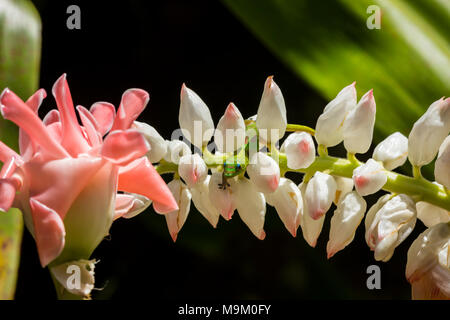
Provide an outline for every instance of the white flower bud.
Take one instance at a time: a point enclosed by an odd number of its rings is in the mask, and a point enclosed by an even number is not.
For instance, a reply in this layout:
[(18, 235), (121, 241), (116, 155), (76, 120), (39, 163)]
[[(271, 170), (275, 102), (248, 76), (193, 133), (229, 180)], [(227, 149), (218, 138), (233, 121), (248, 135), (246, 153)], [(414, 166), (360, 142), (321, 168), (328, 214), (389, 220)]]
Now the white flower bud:
[(353, 180), (350, 178), (343, 177), (337, 176), (333, 176), (337, 186), (335, 198), (334, 198), (333, 202), (337, 205), (342, 197), (353, 190), (353, 185), (354, 187)]
[(412, 244), (408, 251), (407, 257), (406, 276), (412, 287), (412, 299), (428, 300), (433, 299), (446, 300), (450, 299), (450, 223), (440, 223), (424, 231)]
[(336, 145), (343, 141), (343, 124), (346, 117), (350, 111), (357, 107), (357, 98), (355, 86), (355, 82), (340, 91), (336, 97), (336, 98), (329, 102), (320, 116), (317, 121), (315, 131), (315, 138), (318, 143), (327, 147), (331, 147)]
[(197, 183), (194, 187), (190, 189), (192, 196), (192, 201), (197, 209), (210, 223), (215, 229), (219, 219), (220, 213), (218, 209), (214, 205), (211, 201), (209, 195), (209, 184), (211, 176), (209, 174), (201, 183)]
[(321, 172), (317, 171), (308, 183), (306, 188), (305, 195), (304, 199), (307, 204), (308, 211), (304, 213), (307, 214), (312, 218), (316, 220), (324, 216), (331, 206), (334, 198), (335, 198), (337, 186), (335, 181), (332, 176)]
[(417, 218), (421, 220), (424, 223), (426, 227), (431, 227), (437, 224), (441, 223), (445, 223), (450, 221), (450, 212), (446, 210), (423, 201), (421, 201), (416, 203), (417, 214)]
[(240, 148), (245, 142), (245, 125), (244, 120), (240, 112), (236, 106), (232, 103), (230, 103), (227, 108), (224, 114), (219, 121), (216, 130), (214, 134), (214, 141), (217, 147), (220, 152), (225, 153), (233, 152)]
[(314, 143), (311, 135), (305, 132), (294, 132), (287, 137), (282, 146), (282, 147), (286, 154), (288, 168), (295, 170), (309, 167), (314, 161), (316, 152)]
[(183, 134), (192, 144), (201, 149), (211, 138), (214, 132), (214, 125), (209, 108), (207, 106), (199, 96), (192, 90), (188, 88), (183, 84), (182, 86), (180, 98), (179, 123), (182, 130)]
[(182, 157), (186, 155), (191, 155), (192, 154), (191, 150), (185, 142), (178, 140), (167, 141), (167, 151), (164, 157), (165, 160), (173, 163), (178, 164), (181, 158)]
[[(416, 221), (416, 210), (414, 201), (406, 195), (400, 194), (390, 199), (374, 214), (369, 210), (366, 220), (371, 220), (370, 224), (366, 223), (366, 241), (371, 250), (374, 250), (374, 256), (377, 261), (388, 261), (392, 256), (396, 247), (405, 240), (414, 228)], [(378, 201), (375, 207), (377, 208)]]
[(134, 121), (134, 125), (138, 131), (142, 134), (150, 146), (150, 150), (147, 152), (147, 156), (150, 162), (153, 163), (159, 162), (163, 158), (167, 152), (167, 142), (153, 127), (146, 123), (142, 122)]
[[(176, 241), (178, 234), (185, 222), (189, 213), (190, 209), (190, 205), (192, 196), (191, 193), (185, 184), (179, 179), (175, 179), (170, 182), (167, 185), (172, 193), (179, 208), (179, 209), (165, 214), (165, 216), (169, 232), (174, 242)], [(155, 211), (159, 213), (165, 212), (159, 203), (154, 202), (153, 205)]]
[(255, 185), (259, 192), (268, 193), (274, 192), (278, 188), (280, 177), (280, 169), (278, 165), (275, 160), (266, 154), (262, 152), (255, 152), (250, 159), (249, 163), (247, 167), (247, 172), (251, 180)]
[(208, 174), (208, 169), (202, 157), (198, 154), (194, 154), (192, 155), (186, 155), (181, 157), (178, 164), (178, 172), (180, 176), (185, 182), (188, 186), (190, 188), (194, 186), (198, 183), (200, 183), (204, 181)]
[(337, 208), (334, 212), (334, 214), (331, 219), (331, 224), (329, 238), (327, 245), (327, 259), (331, 258), (334, 254), (343, 249), (349, 244), (351, 243), (354, 238), (356, 230), (363, 218), (367, 206), (365, 201), (357, 192), (353, 191), (343, 196), (342, 200), (338, 203)]
[[(69, 293), (87, 298), (89, 298), (91, 292), (94, 288), (95, 278), (95, 268), (96, 260), (86, 260), (82, 259), (80, 260), (66, 262), (56, 266), (50, 267), (50, 271), (54, 277)], [(79, 277), (73, 277), (74, 273), (78, 273)]]
[(416, 121), (409, 135), (408, 142), (408, 158), (412, 165), (420, 167), (429, 163), (433, 160), (437, 153), (440, 146), (449, 133), (450, 129), (450, 97), (444, 100), (443, 98), (430, 105), (430, 106), (423, 116)]
[(290, 180), (285, 178), (281, 178), (280, 181), (279, 186), (274, 193), (265, 194), (266, 202), (272, 206), (274, 206), (279, 216), (287, 230), (295, 237), (297, 232), (299, 215), (301, 210), (303, 210), (303, 202), (302, 198), (301, 193), (297, 185)]
[(384, 186), (387, 181), (387, 173), (383, 166), (378, 162), (370, 158), (366, 163), (356, 168), (353, 172), (353, 181), (357, 192), (362, 196), (369, 195), (375, 193), (380, 190)]
[(263, 194), (258, 192), (252, 182), (246, 178), (239, 178), (237, 179), (230, 179), (230, 184), (233, 191), (233, 196), (236, 206), (236, 208), (241, 218), (251, 231), (258, 239), (263, 240), (265, 237), (264, 225), (266, 209), (265, 199)]
[(408, 139), (404, 135), (399, 132), (395, 132), (389, 136), (377, 145), (374, 151), (373, 155), (373, 159), (383, 162), (383, 166), (388, 170), (392, 170), (404, 164), (407, 158), (408, 152)]
[(344, 142), (345, 149), (349, 152), (354, 154), (357, 153), (366, 153), (369, 149), (372, 142), (376, 111), (376, 105), (372, 90), (369, 90), (360, 100), (356, 108), (350, 112), (344, 122), (343, 128)]
[(286, 109), (284, 99), (280, 89), (274, 81), (272, 75), (266, 79), (263, 93), (257, 113), (256, 124), (259, 131), (260, 137), (265, 142), (273, 144), (284, 136), (287, 124)]
[(443, 185), (448, 189), (450, 189), (450, 136), (448, 136), (444, 141), (440, 147), (438, 157), (435, 163), (435, 169), (434, 173), (436, 181)]
[(315, 247), (317, 243), (317, 240), (322, 230), (325, 218), (325, 214), (316, 220), (313, 219), (308, 212), (309, 210), (307, 201), (305, 201), (306, 197), (306, 190), (308, 184), (302, 183), (299, 186), (301, 193), (303, 201), (303, 214), (300, 215), (300, 220), (296, 223), (301, 225), (302, 229), (303, 236), (305, 240), (311, 247)]
[(211, 203), (217, 208), (225, 220), (230, 220), (234, 212), (235, 208), (234, 200), (232, 196), (231, 188), (227, 185), (227, 181), (223, 179), (223, 176), (221, 172), (213, 172), (209, 181), (209, 192), (208, 192)]

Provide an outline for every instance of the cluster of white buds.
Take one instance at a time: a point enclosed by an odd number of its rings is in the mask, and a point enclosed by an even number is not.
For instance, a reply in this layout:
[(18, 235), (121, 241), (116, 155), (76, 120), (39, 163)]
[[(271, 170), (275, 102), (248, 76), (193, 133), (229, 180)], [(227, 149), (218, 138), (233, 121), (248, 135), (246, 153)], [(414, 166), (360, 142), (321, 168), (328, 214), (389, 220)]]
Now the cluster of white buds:
[[(448, 281), (450, 272), (448, 261), (442, 264), (442, 243), (449, 243), (450, 199), (450, 99), (441, 99), (433, 103), (426, 112), (415, 124), (408, 138), (399, 132), (395, 132), (377, 145), (371, 158), (365, 163), (359, 162), (355, 155), (367, 152), (371, 146), (376, 114), (376, 105), (373, 90), (368, 91), (358, 102), (355, 82), (344, 88), (324, 109), (317, 121), (315, 129), (287, 123), (285, 102), (281, 90), (271, 77), (267, 77), (257, 114), (245, 120), (235, 104), (229, 103), (216, 129), (208, 107), (198, 95), (182, 84), (179, 123), (184, 140), (174, 139), (166, 142), (150, 125), (135, 122), (135, 127), (143, 132), (150, 146), (148, 157), (160, 173), (174, 173), (173, 180), (168, 184), (178, 204), (178, 210), (166, 214), (168, 228), (174, 242), (187, 218), (192, 200), (198, 210), (215, 228), (221, 215), (226, 220), (231, 219), (235, 210), (254, 235), (261, 240), (265, 238), (264, 224), (267, 204), (274, 207), (287, 230), (295, 237), (299, 226), (307, 243), (314, 247), (321, 233), (327, 213), (335, 203), (336, 208), (331, 218), (327, 255), (329, 259), (352, 242), (357, 228), (364, 219), (366, 241), (376, 260), (388, 262), (395, 250), (412, 232), (418, 217), (429, 229), (416, 240), (408, 255), (408, 279), (412, 284), (426, 278), (431, 281), (447, 280), (447, 285), (435, 284), (441, 294), (449, 298)], [(431, 182), (422, 177), (419, 169), (433, 160), (436, 156), (435, 169), (435, 182)], [(335, 146), (342, 142), (348, 153), (348, 159), (329, 157), (327, 148)], [(367, 205), (363, 197), (383, 190), (388, 191), (366, 213)], [(407, 158), (414, 167), (414, 178), (391, 171), (405, 164)], [(288, 171), (304, 173), (303, 181), (298, 185), (284, 176)], [(279, 148), (278, 143), (287, 132), (292, 132)], [(193, 154), (191, 148), (186, 142), (190, 143), (203, 153)], [(155, 212), (165, 212), (164, 208), (154, 203)], [(434, 231), (437, 225), (448, 232)], [(421, 282), (416, 288), (430, 286)], [(435, 237), (429, 241), (428, 233)], [(215, 153), (209, 151), (215, 145)], [(214, 136), (214, 145), (209, 143)], [(317, 143), (318, 156), (314, 139)]]

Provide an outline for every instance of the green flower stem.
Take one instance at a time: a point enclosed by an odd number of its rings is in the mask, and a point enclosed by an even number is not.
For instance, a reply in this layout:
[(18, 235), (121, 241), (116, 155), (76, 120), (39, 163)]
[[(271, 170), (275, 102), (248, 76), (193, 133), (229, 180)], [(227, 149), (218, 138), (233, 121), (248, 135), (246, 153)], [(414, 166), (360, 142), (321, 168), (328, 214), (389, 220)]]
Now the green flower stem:
[(294, 132), (299, 131), (306, 132), (314, 136), (315, 132), (315, 130), (314, 129), (307, 126), (295, 124), (288, 124), (286, 128), (286, 131), (289, 132)]

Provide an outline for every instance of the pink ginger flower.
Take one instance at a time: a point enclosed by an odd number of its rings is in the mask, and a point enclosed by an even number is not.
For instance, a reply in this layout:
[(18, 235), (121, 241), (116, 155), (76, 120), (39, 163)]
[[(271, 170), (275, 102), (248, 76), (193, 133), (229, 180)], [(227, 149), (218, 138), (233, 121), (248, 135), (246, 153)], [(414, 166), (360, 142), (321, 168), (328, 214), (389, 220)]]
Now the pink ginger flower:
[[(10, 120), (20, 127), (19, 136), (20, 156), (0, 141), (0, 159), (4, 164), (0, 174), (0, 210), (6, 212), (13, 206), (23, 211), (25, 224), (35, 239), (42, 266), (80, 259), (88, 259), (92, 252), (107, 234), (114, 219), (125, 215), (135, 207), (136, 197), (141, 195), (164, 206), (168, 212), (178, 209), (176, 202), (166, 184), (145, 156), (150, 147), (144, 138), (132, 125), (147, 104), (149, 96), (146, 91), (139, 89), (128, 89), (123, 95), (117, 114), (113, 105), (105, 102), (97, 102), (88, 110), (81, 106), (76, 106), (82, 125), (78, 122), (65, 74), (55, 82), (52, 91), (59, 109), (50, 111), (42, 122), (37, 115), (38, 109), (46, 95), (45, 89), (40, 89), (24, 103), (16, 94), (6, 88), (0, 96), (0, 111), (4, 118)], [(128, 192), (119, 195), (118, 191)]]

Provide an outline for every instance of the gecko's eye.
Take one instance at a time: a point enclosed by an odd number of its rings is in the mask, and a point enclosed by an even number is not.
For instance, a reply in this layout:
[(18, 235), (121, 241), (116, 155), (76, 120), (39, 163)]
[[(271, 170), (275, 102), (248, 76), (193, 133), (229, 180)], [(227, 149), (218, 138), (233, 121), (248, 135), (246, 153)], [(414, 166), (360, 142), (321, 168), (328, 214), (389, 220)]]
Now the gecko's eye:
[(236, 167), (238, 170), (242, 167), (241, 166), (240, 164), (237, 164)]

